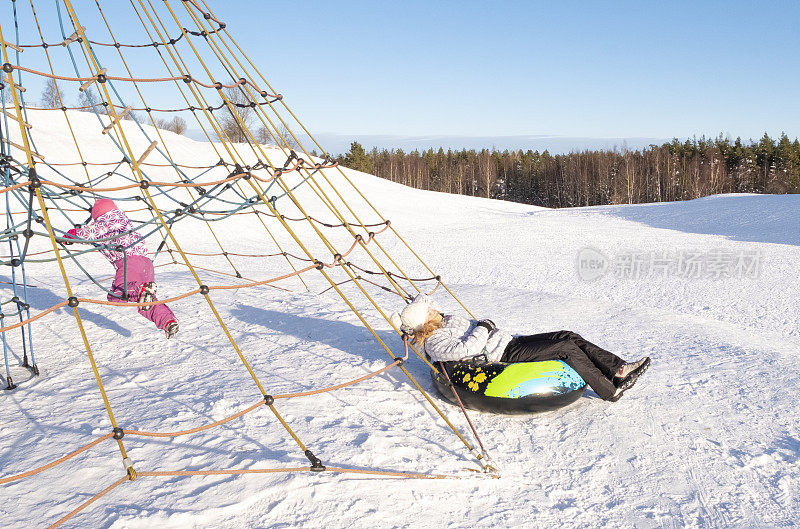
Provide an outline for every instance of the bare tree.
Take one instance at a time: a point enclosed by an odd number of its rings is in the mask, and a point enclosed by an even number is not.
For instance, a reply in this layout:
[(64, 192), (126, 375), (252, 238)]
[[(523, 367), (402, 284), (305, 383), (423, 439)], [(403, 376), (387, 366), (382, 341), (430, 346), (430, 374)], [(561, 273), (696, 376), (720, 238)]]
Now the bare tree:
[(179, 116), (175, 116), (172, 120), (158, 119), (156, 122), (157, 127), (160, 129), (170, 131), (174, 133), (182, 135), (186, 132), (187, 128), (187, 124), (185, 120)]
[(79, 93), (78, 106), (82, 107), (80, 111), (91, 112), (95, 111), (101, 114), (106, 114), (107, 110), (101, 99), (91, 88)]
[(223, 114), (220, 120), (223, 132), (230, 141), (239, 143), (246, 142), (248, 139), (245, 128), (249, 129), (253, 116), (253, 108), (250, 101), (240, 88), (224, 88), (223, 91), (229, 105), (222, 109)]
[(187, 123), (183, 118), (179, 116), (175, 116), (173, 119), (171, 124), (172, 128), (171, 131), (182, 136), (187, 130)]
[(61, 108), (63, 106), (63, 93), (59, 88), (54, 78), (47, 78), (44, 88), (41, 95), (41, 106), (44, 108)]
[(278, 145), (291, 149), (299, 149), (299, 143), (294, 138), (285, 125), (282, 124), (277, 134), (266, 127), (262, 126), (255, 133), (256, 140), (261, 144), (272, 145)]
[(280, 130), (280, 135), (288, 148), (293, 149), (298, 149), (300, 144), (296, 141), (291, 132), (286, 125), (282, 124)]
[(275, 145), (275, 140), (270, 133), (270, 132), (266, 127), (262, 126), (256, 131), (255, 135), (257, 140), (259, 144), (268, 145)]

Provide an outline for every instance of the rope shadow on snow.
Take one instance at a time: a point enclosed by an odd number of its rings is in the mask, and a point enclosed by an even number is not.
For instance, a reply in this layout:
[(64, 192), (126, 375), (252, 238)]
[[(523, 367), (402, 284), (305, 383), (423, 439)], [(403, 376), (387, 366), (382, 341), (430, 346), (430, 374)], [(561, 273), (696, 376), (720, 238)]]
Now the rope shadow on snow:
[[(238, 303), (229, 313), (243, 323), (258, 325), (282, 334), (292, 335), (302, 341), (313, 340), (339, 350), (358, 355), (370, 362), (377, 361), (389, 362), (389, 357), (370, 332), (360, 325), (338, 320), (330, 320), (275, 311)], [(452, 421), (457, 410), (451, 409), (452, 405), (438, 394), (430, 379), (430, 372), (425, 364), (418, 360), (412, 350), (409, 361), (404, 366)], [(411, 383), (398, 371), (390, 370), (380, 376), (388, 379), (397, 388), (401, 386), (407, 389), (432, 421), (438, 424), (442, 421), (432, 408), (424, 402), (424, 398), (413, 390)], [(393, 350), (394, 354), (402, 356), (402, 344), (398, 335), (393, 331), (376, 331), (377, 335)], [(394, 426), (384, 418), (370, 412), (363, 406), (358, 406), (358, 411), (375, 420), (390, 426)], [(460, 458), (464, 455), (456, 450), (434, 441), (429, 441), (444, 451)], [(352, 401), (336, 396), (337, 392), (329, 392), (328, 395), (345, 405), (353, 405)]]
[[(389, 356), (368, 330), (361, 325), (338, 320), (332, 320), (315, 317), (301, 316), (285, 312), (280, 312), (238, 303), (229, 313), (243, 323), (261, 326), (279, 333), (293, 336), (302, 341), (314, 341), (338, 350), (345, 351), (362, 357), (369, 362), (390, 360)], [(396, 332), (375, 330), (376, 334), (396, 355), (402, 356), (403, 352), (402, 342)], [(421, 383), (429, 378), (428, 366), (412, 360), (406, 367)], [(422, 384), (426, 390), (433, 389), (433, 384)], [(412, 350), (410, 357), (416, 357)]]
[[(290, 457), (287, 451), (270, 447), (243, 431), (245, 426), (240, 422), (220, 426), (207, 432), (204, 439), (202, 432), (189, 437), (161, 438), (131, 437), (150, 445), (163, 445), (171, 449), (176, 447), (189, 448), (196, 452), (223, 454), (231, 456), (230, 465), (250, 464), (250, 460), (259, 461), (265, 457), (276, 460), (285, 460)], [(125, 382), (116, 386), (134, 386), (145, 394), (136, 397), (141, 402), (153, 402), (149, 409), (156, 411), (149, 421), (163, 421), (170, 417), (175, 417), (188, 411), (197, 417), (190, 420), (200, 423), (210, 423), (220, 418), (212, 415), (205, 409), (206, 400), (194, 401), (180, 388), (165, 392), (160, 388), (153, 389), (135, 380), (137, 374), (104, 365), (103, 369), (108, 372), (107, 378), (117, 377)], [(219, 440), (219, 431), (226, 431), (232, 434), (235, 439), (247, 441), (253, 444), (256, 448), (240, 448), (233, 452), (227, 446), (205, 446)], [(133, 420), (128, 420), (124, 428), (145, 430), (152, 429), (160, 430), (162, 426), (150, 427), (146, 411), (133, 414)], [(224, 394), (203, 393), (202, 398), (212, 400), (225, 398)], [(194, 466), (190, 465), (182, 470), (202, 470), (204, 465), (200, 464)], [(170, 402), (174, 404), (168, 415), (164, 415), (166, 408), (165, 404)], [(181, 429), (177, 424), (165, 429)]]
[(778, 450), (785, 452), (787, 457), (796, 462), (800, 462), (800, 439), (793, 437), (788, 434), (784, 434), (775, 440), (774, 444)]
[[(389, 363), (389, 358), (370, 333), (359, 325), (350, 324), (346, 322), (298, 316), (281, 312), (272, 311), (247, 305), (236, 304), (229, 313), (241, 321), (274, 330), (276, 334), (295, 336), (301, 343), (325, 336), (330, 339), (318, 343), (344, 351), (358, 353), (350, 346), (357, 341), (365, 359)], [(289, 383), (292, 391), (305, 391), (317, 388), (305, 378), (298, 379), (285, 376), (273, 370), (268, 373), (273, 378)], [(401, 388), (411, 391), (410, 385), (399, 372), (387, 372), (382, 375), (396, 390)], [(358, 412), (389, 429), (398, 426), (372, 410), (356, 405)], [(353, 406), (354, 402), (346, 397), (346, 393), (336, 391), (325, 394), (330, 398), (338, 402), (343, 406)], [(412, 398), (419, 399), (421, 410), (435, 421), (439, 420), (438, 415), (423, 402), (421, 397), (414, 393)], [(196, 342), (194, 346), (203, 350), (208, 354), (215, 355), (228, 363), (231, 359), (212, 348), (208, 348)], [(460, 459), (463, 455), (450, 447), (435, 441), (429, 441), (432, 445)], [(265, 366), (253, 358), (251, 362), (253, 367), (260, 375), (264, 375)], [(326, 423), (323, 428), (334, 427), (342, 423), (342, 418), (338, 417)], [(399, 339), (392, 331), (380, 333), (382, 340)], [(310, 351), (303, 347), (305, 353), (320, 357), (326, 361), (331, 361), (331, 357)], [(262, 333), (243, 332), (251, 338), (264, 340)], [(324, 439), (316, 439), (315, 444), (324, 450), (325, 443)], [(346, 337), (339, 339), (332, 338), (337, 332)], [(270, 388), (273, 384), (262, 377), (262, 381)], [(308, 417), (324, 420), (324, 416), (312, 415)], [(349, 333), (353, 333), (352, 339), (348, 339)], [(352, 367), (362, 367), (358, 365), (348, 364)], [(433, 391), (432, 385), (426, 390)], [(309, 397), (299, 397), (304, 400)]]
[[(42, 311), (65, 300), (63, 297), (58, 296), (50, 290), (38, 284), (36, 288), (28, 289), (27, 296), (27, 300), (33, 310), (37, 311)], [(116, 322), (101, 314), (88, 309), (86, 304), (81, 304), (79, 308), (81, 318), (98, 326), (112, 331), (128, 338), (132, 335), (131, 331), (120, 325)], [(63, 308), (54, 312), (56, 316), (68, 315), (72, 318), (71, 309)]]

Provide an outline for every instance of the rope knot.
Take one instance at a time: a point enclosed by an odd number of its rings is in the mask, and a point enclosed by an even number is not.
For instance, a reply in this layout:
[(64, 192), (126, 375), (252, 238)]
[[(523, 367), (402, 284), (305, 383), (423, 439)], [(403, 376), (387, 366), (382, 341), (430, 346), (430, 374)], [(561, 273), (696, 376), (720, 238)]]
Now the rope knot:
[(287, 159), (283, 165), (283, 170), (287, 169), (292, 160), (297, 160), (299, 159), (296, 153), (293, 149), (290, 149), (290, 153)]
[(322, 465), (321, 461), (309, 450), (306, 450), (304, 453), (307, 458), (308, 458), (312, 465), (309, 470), (316, 472), (320, 472), (326, 470), (326, 467)]

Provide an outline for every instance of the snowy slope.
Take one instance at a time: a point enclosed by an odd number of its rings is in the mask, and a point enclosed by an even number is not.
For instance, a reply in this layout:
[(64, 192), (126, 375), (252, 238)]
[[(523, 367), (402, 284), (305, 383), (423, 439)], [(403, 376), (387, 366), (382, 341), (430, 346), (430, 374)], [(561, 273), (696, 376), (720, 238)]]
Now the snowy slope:
[[(791, 527), (800, 514), (800, 426), (795, 393), (800, 384), (800, 280), (800, 196), (716, 196), (684, 203), (557, 210), (415, 190), (348, 170), (355, 183), (474, 313), (518, 334), (569, 328), (625, 357), (652, 356), (654, 366), (619, 403), (605, 403), (590, 393), (568, 408), (541, 415), (514, 418), (471, 412), (474, 422), (502, 474), (496, 480), (464, 470), (476, 464), (397, 369), (349, 389), (278, 403), (287, 420), (325, 464), (462, 475), (464, 479), (436, 481), (382, 479), (326, 474), (252, 475), (235, 477), (145, 478), (121, 486), (69, 522), (66, 527), (637, 527)], [(173, 305), (183, 327), (177, 338), (168, 342), (142, 318), (110, 307), (80, 307), (117, 420), (126, 428), (161, 431), (189, 428), (224, 417), (258, 400), (258, 392), (198, 295)], [(265, 287), (213, 293), (211, 297), (264, 384), (274, 393), (311, 389), (351, 379), (385, 365), (387, 357), (334, 292), (317, 295), (327, 285), (312, 275), (309, 294), (295, 278), (279, 284), (292, 292)], [(42, 375), (1, 396), (0, 478), (58, 458), (110, 429), (73, 317), (61, 310), (34, 323), (34, 343)], [(139, 470), (246, 468), (307, 465), (302, 453), (265, 409), (219, 428), (172, 440), (125, 438), (127, 447)], [(108, 441), (58, 468), (0, 488), (0, 517), (8, 527), (45, 527), (123, 474), (117, 449)], [(575, 269), (579, 254), (588, 246), (612, 261), (647, 254), (676, 262), (690, 254), (711, 262), (713, 256), (758, 257), (758, 270), (753, 274), (691, 277), (672, 270), (652, 276), (609, 272), (595, 281), (583, 281)], [(32, 112), (38, 146), (50, 162), (76, 160), (60, 113)], [(275, 247), (245, 214), (214, 226), (229, 252), (270, 253)], [(29, 264), (31, 304), (36, 313), (65, 298), (63, 282), (53, 264)], [(71, 114), (87, 159), (118, 162), (120, 154), (99, 131), (93, 114)], [(174, 159), (203, 165), (219, 158), (205, 145), (169, 134), (168, 143)], [(169, 264), (157, 270), (162, 295), (176, 295), (197, 286), (183, 267)], [(245, 276), (260, 280), (286, 271), (285, 260), (236, 259)], [(177, 225), (176, 231), (186, 251), (215, 251), (215, 243), (203, 228)], [(412, 275), (427, 276), (388, 233), (380, 242)], [(99, 298), (104, 296), (73, 264), (67, 268), (78, 295)], [(382, 338), (397, 350), (400, 341), (374, 309), (365, 311)], [(94, 254), (82, 261), (107, 283), (110, 266)], [(424, 364), (411, 360), (407, 368), (435, 395)], [(350, 202), (360, 203), (336, 172), (325, 173)], [(229, 272), (221, 258), (197, 258), (200, 266)], [(457, 409), (436, 398), (463, 432), (468, 430)], [(200, 271), (208, 284), (230, 284), (230, 276)], [(384, 307), (397, 306), (399, 299), (376, 289), (373, 293)], [(370, 309), (351, 284), (342, 286), (361, 308)], [(356, 211), (366, 223), (379, 220), (367, 207)], [(150, 142), (139, 132), (133, 150), (142, 152)], [(169, 170), (152, 170), (151, 177), (175, 180)], [(314, 198), (306, 185), (297, 194), (312, 203)], [(449, 311), (458, 308), (450, 298), (438, 295)], [(53, 211), (53, 222), (69, 227), (68, 220)], [(297, 228), (306, 241), (314, 238), (307, 228)], [(70, 168), (70, 177), (81, 178), (81, 168)], [(3, 300), (11, 294), (1, 282)], [(280, 243), (292, 243), (276, 231)], [(32, 251), (47, 249), (43, 240)]]

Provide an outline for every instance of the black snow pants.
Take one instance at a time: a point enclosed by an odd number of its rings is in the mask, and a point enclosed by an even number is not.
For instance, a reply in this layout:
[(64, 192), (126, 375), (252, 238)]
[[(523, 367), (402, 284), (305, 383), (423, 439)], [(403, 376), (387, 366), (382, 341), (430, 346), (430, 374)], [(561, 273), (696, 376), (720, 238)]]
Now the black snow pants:
[(526, 362), (556, 360), (562, 360), (576, 371), (601, 399), (608, 400), (616, 390), (613, 380), (615, 374), (624, 361), (615, 355), (587, 341), (577, 334), (569, 331), (556, 332), (516, 337), (509, 342), (501, 358), (501, 362)]

